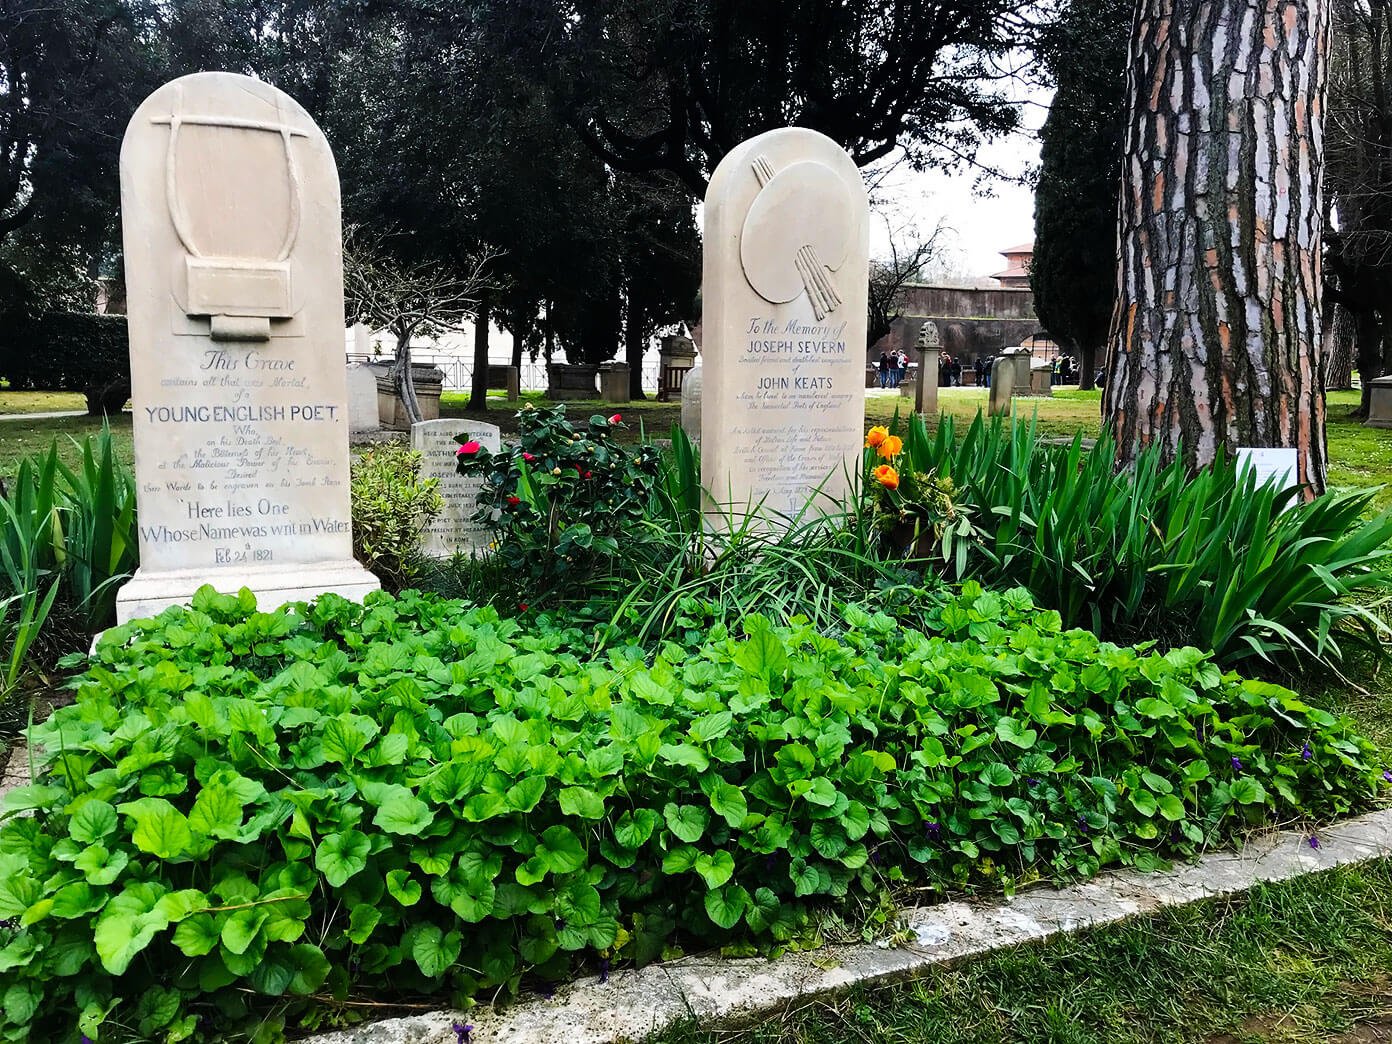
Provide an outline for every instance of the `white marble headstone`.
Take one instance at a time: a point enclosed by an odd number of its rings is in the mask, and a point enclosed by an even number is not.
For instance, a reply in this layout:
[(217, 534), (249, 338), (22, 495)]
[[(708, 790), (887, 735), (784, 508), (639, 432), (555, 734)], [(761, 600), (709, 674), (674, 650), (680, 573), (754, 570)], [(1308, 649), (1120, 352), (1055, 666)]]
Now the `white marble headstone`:
[(229, 593), (248, 586), (265, 609), (330, 591), (357, 599), (380, 585), (352, 556), (339, 185), (332, 154), (322, 133), (298, 103), (267, 83), (228, 73), (200, 73), (165, 84), (144, 101), (127, 127), (120, 162), (141, 567), (117, 595), (118, 620), (147, 616), (186, 600), (205, 582)]
[(812, 502), (813, 509), (832, 508), (844, 498), (860, 468), (864, 428), (864, 390), (868, 272), (868, 206), (860, 172), (847, 153), (826, 136), (803, 128), (771, 131), (742, 143), (725, 157), (712, 176), (705, 200), (703, 293), (702, 481), (715, 517), (728, 510), (741, 515), (762, 502), (767, 516), (795, 516)]
[(415, 423), (411, 431), (411, 447), (422, 454), (420, 474), (423, 479), (438, 479), (438, 491), (443, 501), (443, 508), (422, 535), (422, 553), (430, 557), (449, 558), (458, 553), (468, 555), (487, 548), (493, 538), (490, 529), (472, 520), (478, 509), (477, 498), (483, 484), (482, 478), (457, 474), (456, 456), (461, 444), (456, 440), (456, 435), (475, 441), (496, 454), (501, 448), (500, 428), (484, 422), (441, 419)]

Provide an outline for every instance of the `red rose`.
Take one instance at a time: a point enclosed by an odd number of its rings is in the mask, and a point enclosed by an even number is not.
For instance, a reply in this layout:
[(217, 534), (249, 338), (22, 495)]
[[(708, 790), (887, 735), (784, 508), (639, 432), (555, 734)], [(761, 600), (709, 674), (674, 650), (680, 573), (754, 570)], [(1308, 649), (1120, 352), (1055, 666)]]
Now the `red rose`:
[(507, 502), (510, 506), (515, 506), (520, 503), (520, 498), (515, 495), (510, 495), (506, 498)]
[(608, 419), (610, 424), (618, 424), (622, 422), (622, 418), (621, 414), (616, 413)]
[(519, 610), (523, 612), (527, 611), (529, 607), (527, 603), (523, 602), (518, 605)]
[(585, 471), (582, 478), (588, 479), (592, 478), (592, 471)]
[(526, 452), (522, 454), (524, 461), (530, 462), (534, 460), (535, 458), (533, 454)]
[(472, 456), (477, 454), (482, 448), (479, 442), (470, 440), (461, 445), (457, 452), (457, 456)]

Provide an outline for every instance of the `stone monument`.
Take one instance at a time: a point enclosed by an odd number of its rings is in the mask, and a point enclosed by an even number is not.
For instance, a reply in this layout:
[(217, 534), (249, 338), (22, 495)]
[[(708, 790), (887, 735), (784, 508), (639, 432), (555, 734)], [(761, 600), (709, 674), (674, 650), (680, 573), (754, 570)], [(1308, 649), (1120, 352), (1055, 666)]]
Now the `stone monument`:
[(939, 363), (941, 343), (941, 337), (937, 324), (931, 320), (926, 320), (921, 328), (915, 346), (919, 356), (917, 387), (915, 389), (915, 411), (927, 418), (935, 417), (938, 413), (939, 385)]
[(321, 132), (298, 103), (267, 83), (230, 73), (200, 73), (165, 84), (144, 101), (127, 127), (120, 161), (141, 567), (117, 595), (117, 618), (123, 622), (185, 601), (204, 583), (230, 593), (247, 586), (265, 609), (329, 591), (357, 599), (380, 586), (352, 555), (339, 185), (332, 154)]
[(703, 369), (699, 361), (687, 372), (682, 382), (681, 397), (680, 426), (693, 444), (699, 445), (701, 441), (701, 425)]
[(1015, 359), (1001, 354), (992, 361), (991, 369), (988, 408), (988, 416), (1007, 416), (1011, 413), (1014, 385)]
[(422, 553), (429, 557), (449, 558), (458, 553), (468, 555), (487, 548), (492, 539), (491, 530), (471, 519), (478, 509), (477, 498), (484, 481), (479, 477), (459, 475), (456, 468), (456, 456), (461, 444), (455, 436), (478, 442), (493, 453), (501, 449), (500, 428), (495, 425), (474, 421), (443, 419), (418, 422), (411, 428), (411, 446), (422, 455), (420, 470), (421, 479), (438, 479), (438, 490), (443, 502), (443, 508), (422, 534)]
[(703, 287), (702, 481), (712, 516), (744, 514), (762, 503), (766, 517), (795, 516), (806, 507), (836, 509), (861, 468), (864, 422), (864, 379), (868, 269), (868, 207), (860, 172), (847, 153), (827, 137), (808, 129), (788, 128), (757, 135), (729, 152), (713, 174), (705, 200)]

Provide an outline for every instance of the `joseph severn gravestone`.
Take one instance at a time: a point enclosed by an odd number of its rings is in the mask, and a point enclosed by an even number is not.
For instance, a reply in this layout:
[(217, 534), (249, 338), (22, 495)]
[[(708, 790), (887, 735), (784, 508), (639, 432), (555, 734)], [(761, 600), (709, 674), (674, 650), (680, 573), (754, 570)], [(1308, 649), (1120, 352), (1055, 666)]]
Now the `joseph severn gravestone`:
[(203, 583), (228, 592), (250, 587), (263, 609), (330, 591), (357, 599), (380, 585), (352, 556), (339, 185), (333, 158), (323, 135), (300, 105), (271, 85), (230, 73), (200, 73), (165, 84), (144, 101), (127, 127), (120, 161), (141, 567), (117, 595), (117, 618), (122, 622), (186, 602)]
[(864, 388), (868, 270), (868, 206), (860, 172), (848, 155), (834, 141), (810, 129), (790, 128), (767, 132), (739, 145), (723, 159), (711, 179), (705, 202), (703, 289), (702, 483), (708, 495), (707, 510), (716, 524), (725, 512), (744, 515), (762, 503), (766, 516), (795, 516), (808, 506), (836, 510), (860, 470), (864, 425)]
[(476, 441), (495, 454), (501, 449), (500, 427), (483, 422), (444, 419), (414, 423), (411, 432), (411, 448), (421, 453), (420, 473), (422, 478), (438, 480), (437, 490), (443, 501), (442, 510), (423, 531), (421, 552), (428, 557), (449, 558), (456, 554), (468, 555), (487, 549), (492, 539), (489, 528), (472, 520), (478, 509), (477, 498), (484, 482), (481, 477), (459, 475), (456, 466), (456, 456), (461, 444), (455, 440), (457, 436)]

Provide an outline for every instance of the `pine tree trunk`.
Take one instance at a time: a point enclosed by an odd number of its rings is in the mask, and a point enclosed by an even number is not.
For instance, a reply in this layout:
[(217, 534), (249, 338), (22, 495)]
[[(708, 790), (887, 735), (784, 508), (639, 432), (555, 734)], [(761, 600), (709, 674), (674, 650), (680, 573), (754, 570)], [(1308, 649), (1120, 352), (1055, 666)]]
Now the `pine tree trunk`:
[(1076, 356), (1079, 368), (1078, 387), (1081, 391), (1092, 390), (1096, 387), (1096, 377), (1098, 345), (1094, 343), (1086, 343), (1079, 346)]
[(1326, 307), (1326, 314), (1322, 322), (1325, 330), (1324, 350), (1327, 361), (1324, 386), (1326, 390), (1348, 390), (1352, 388), (1353, 359), (1354, 355), (1354, 326), (1351, 315), (1343, 307)]
[(1328, 0), (1140, 0), (1130, 46), (1129, 107), (1120, 213), (1119, 298), (1113, 319), (1103, 413), (1115, 425), (1122, 461), (1132, 458), (1139, 446), (1157, 444), (1168, 459), (1181, 455), (1192, 468), (1211, 462), (1222, 447), (1297, 447), (1299, 479), (1314, 493), (1324, 489), (1326, 461), (1320, 351), (1323, 114), (1328, 46)]
[(645, 321), (641, 311), (630, 300), (627, 320), (625, 326), (625, 356), (629, 369), (629, 398), (635, 401), (641, 401), (645, 399), (642, 383), (643, 358), (647, 344)]
[(489, 351), (489, 330), (491, 323), (491, 295), (485, 288), (480, 295), (475, 327), (473, 372), (471, 382), (471, 392), (466, 412), (486, 412), (487, 406)]

